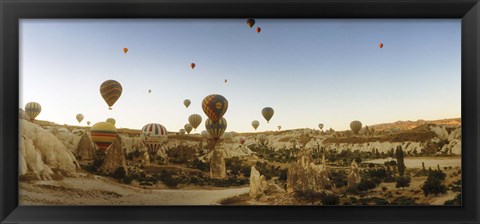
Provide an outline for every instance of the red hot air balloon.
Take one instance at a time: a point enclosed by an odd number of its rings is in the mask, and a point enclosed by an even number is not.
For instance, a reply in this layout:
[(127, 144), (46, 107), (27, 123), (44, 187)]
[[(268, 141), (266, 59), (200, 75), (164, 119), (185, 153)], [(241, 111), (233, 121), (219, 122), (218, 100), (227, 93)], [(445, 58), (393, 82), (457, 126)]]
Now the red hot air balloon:
[(128, 52), (128, 48), (123, 48), (124, 55), (125, 54)]
[(379, 45), (379, 48), (383, 48), (383, 43), (379, 43), (378, 47)]
[(259, 27), (257, 27), (256, 30), (257, 33), (260, 33), (261, 32), (261, 28)]
[(190, 65), (191, 69), (194, 69), (196, 65), (195, 63), (191, 63)]
[(245, 138), (241, 137), (239, 140), (239, 142), (242, 146), (245, 142)]

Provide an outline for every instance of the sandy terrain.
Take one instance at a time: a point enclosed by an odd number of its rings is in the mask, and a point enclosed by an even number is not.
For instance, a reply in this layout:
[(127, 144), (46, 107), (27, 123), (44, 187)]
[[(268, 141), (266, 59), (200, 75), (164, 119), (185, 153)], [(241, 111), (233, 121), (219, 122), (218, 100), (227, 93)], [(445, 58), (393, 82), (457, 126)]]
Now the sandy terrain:
[(249, 191), (249, 187), (235, 188), (230, 188), (218, 190), (195, 190), (173, 189), (143, 189), (120, 184), (111, 181), (97, 176), (84, 176), (74, 178), (66, 178), (62, 180), (37, 181), (27, 182), (20, 182), (19, 201), (20, 205), (215, 205), (222, 199), (246, 193)]

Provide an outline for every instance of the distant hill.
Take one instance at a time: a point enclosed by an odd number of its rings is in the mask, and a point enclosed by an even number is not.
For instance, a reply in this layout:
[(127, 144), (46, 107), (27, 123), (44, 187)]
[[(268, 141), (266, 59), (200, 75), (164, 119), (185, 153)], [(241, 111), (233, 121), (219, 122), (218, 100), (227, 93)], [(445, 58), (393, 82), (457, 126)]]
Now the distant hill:
[(413, 129), (422, 125), (429, 124), (446, 125), (450, 125), (453, 127), (457, 127), (461, 126), (461, 118), (449, 118), (451, 119), (432, 120), (428, 121), (420, 119), (421, 120), (413, 121), (397, 121), (393, 123), (385, 123), (373, 125), (372, 125), (368, 127), (373, 127), (376, 131), (391, 130), (391, 129), (408, 130)]

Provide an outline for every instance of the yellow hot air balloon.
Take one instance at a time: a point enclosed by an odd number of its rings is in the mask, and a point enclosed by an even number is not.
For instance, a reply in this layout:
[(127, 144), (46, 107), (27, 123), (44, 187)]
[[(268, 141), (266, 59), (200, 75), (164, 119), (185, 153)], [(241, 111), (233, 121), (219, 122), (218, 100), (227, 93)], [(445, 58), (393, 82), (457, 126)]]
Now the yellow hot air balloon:
[(269, 123), (269, 120), (273, 117), (274, 113), (274, 112), (273, 108), (269, 107), (266, 107), (262, 109), (262, 113), (263, 117), (267, 120), (267, 123)]
[(188, 120), (191, 126), (196, 130), (197, 127), (201, 124), (202, 118), (200, 115), (196, 114), (193, 114), (189, 116)]
[(41, 110), (41, 105), (39, 103), (35, 102), (30, 102), (25, 105), (25, 111), (32, 121), (40, 114)]
[(111, 108), (120, 97), (122, 93), (122, 87), (120, 83), (114, 80), (107, 80), (102, 83), (100, 87), (100, 91), (101, 95), (109, 107), (110, 110), (113, 109)]
[(183, 105), (184, 104), (187, 109), (191, 103), (192, 102), (188, 99), (186, 99), (183, 101)]
[(253, 120), (251, 124), (254, 129), (257, 130), (257, 129), (259, 125), (260, 124), (258, 120), (254, 120), (254, 122)]
[(116, 124), (116, 120), (113, 118), (110, 118), (106, 119), (106, 122), (108, 122), (114, 125)]
[(202, 104), (202, 108), (204, 112), (207, 116), (212, 122), (216, 122), (219, 121), (226, 112), (228, 108), (228, 102), (224, 96), (216, 94), (211, 94), (203, 99)]
[(185, 124), (184, 127), (185, 131), (189, 134), (192, 130), (193, 129), (192, 125), (188, 124)]
[(114, 142), (117, 137), (117, 131), (116, 127), (112, 124), (108, 122), (98, 122), (92, 126), (90, 130), (91, 136), (92, 141), (98, 146), (99, 150), (103, 152)]
[(353, 120), (350, 124), (350, 127), (352, 131), (355, 135), (358, 134), (362, 127), (362, 123), (360, 121), (356, 120), (354, 122)]
[(84, 119), (84, 115), (82, 114), (78, 114), (77, 113), (76, 118), (79, 123), (82, 123), (80, 122)]

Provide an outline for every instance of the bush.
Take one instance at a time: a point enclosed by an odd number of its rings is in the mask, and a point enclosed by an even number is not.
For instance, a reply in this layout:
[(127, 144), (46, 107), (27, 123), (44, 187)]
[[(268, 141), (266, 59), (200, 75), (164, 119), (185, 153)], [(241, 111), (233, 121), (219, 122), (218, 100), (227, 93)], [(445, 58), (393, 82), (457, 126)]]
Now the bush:
[(187, 163), (187, 167), (200, 170), (206, 172), (210, 170), (210, 165), (209, 163), (205, 163), (198, 159), (199, 158), (194, 158), (194, 159)]
[(437, 177), (431, 176), (429, 174), (429, 176), (422, 187), (423, 192), (424, 190), (424, 195), (427, 196), (430, 194), (435, 194), (435, 195), (439, 194), (446, 193), (447, 189), (445, 185), (441, 183), (441, 180), (436, 178)]
[(357, 190), (362, 192), (367, 191), (373, 189), (377, 186), (377, 183), (374, 181), (370, 179), (362, 179), (360, 183), (357, 186)]
[(383, 186), (382, 189), (383, 192), (387, 191), (389, 189), (385, 186)]
[(125, 176), (122, 180), (123, 183), (127, 184), (131, 184), (132, 180), (133, 182), (133, 177), (131, 176)]
[(342, 170), (337, 170), (339, 171), (332, 170), (331, 173), (330, 178), (333, 184), (338, 188), (345, 186), (348, 184), (347, 179), (347, 175), (346, 171)]
[(415, 200), (414, 198), (410, 198), (405, 196), (400, 196), (402, 197), (399, 197), (395, 199), (391, 202), (391, 205), (416, 205)]
[(398, 188), (402, 187), (400, 188), (404, 189), (405, 187), (409, 187), (411, 182), (411, 178), (407, 176), (402, 176), (397, 178), (397, 182), (395, 187)]
[(119, 180), (120, 180), (126, 176), (126, 172), (124, 168), (122, 167), (118, 167), (112, 174), (111, 176), (116, 179)]
[(340, 201), (340, 197), (334, 194), (324, 194), (320, 196), (320, 199), (323, 205), (338, 205)]
[(445, 180), (446, 174), (440, 170), (431, 170), (430, 172), (429, 170), (428, 178), (434, 178), (440, 180)]

